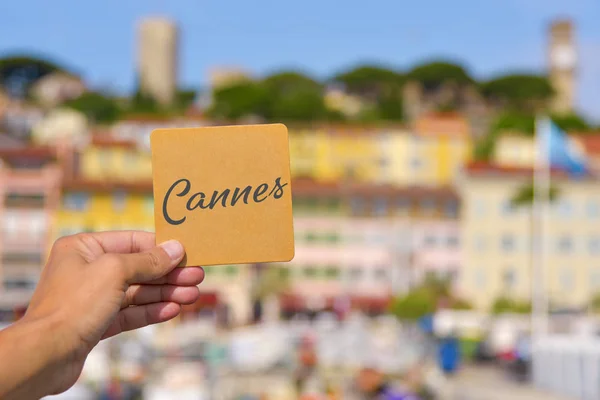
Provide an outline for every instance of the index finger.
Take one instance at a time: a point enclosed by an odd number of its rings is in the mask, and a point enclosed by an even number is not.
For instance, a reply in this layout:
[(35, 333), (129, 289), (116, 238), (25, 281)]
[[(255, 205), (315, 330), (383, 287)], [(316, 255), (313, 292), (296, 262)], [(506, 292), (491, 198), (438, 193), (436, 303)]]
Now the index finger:
[(89, 233), (101, 246), (105, 253), (119, 253), (124, 254), (133, 253), (137, 253), (152, 249), (156, 246), (155, 241), (155, 234), (151, 232), (126, 230), (124, 231), (113, 231)]

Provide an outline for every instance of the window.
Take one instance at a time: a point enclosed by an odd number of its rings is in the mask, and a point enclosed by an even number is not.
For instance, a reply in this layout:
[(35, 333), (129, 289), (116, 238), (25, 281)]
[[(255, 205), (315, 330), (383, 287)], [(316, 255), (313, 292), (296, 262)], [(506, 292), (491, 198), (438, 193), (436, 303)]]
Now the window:
[(378, 216), (382, 216), (387, 214), (387, 199), (383, 198), (376, 198), (374, 202), (374, 214)]
[(512, 289), (516, 286), (517, 282), (517, 278), (516, 274), (514, 270), (509, 268), (504, 271), (503, 274), (502, 280), (504, 285), (506, 289)]
[(338, 278), (340, 274), (340, 270), (336, 267), (334, 266), (330, 266), (325, 269), (325, 277), (328, 279), (336, 279)]
[(339, 236), (337, 232), (329, 232), (325, 237), (326, 241), (330, 243), (338, 243), (339, 241)]
[(560, 217), (564, 218), (568, 218), (572, 217), (574, 213), (572, 204), (567, 200), (563, 200), (558, 201), (560, 202), (557, 205), (557, 213)]
[(594, 236), (589, 239), (588, 247), (591, 254), (599, 254), (600, 252), (600, 237), (598, 236)]
[(15, 289), (34, 289), (38, 281), (33, 277), (4, 277), (4, 287), (6, 290)]
[(590, 271), (590, 286), (592, 290), (596, 293), (600, 291), (600, 268), (598, 269), (594, 269)]
[(290, 269), (287, 267), (279, 267), (279, 273), (280, 277), (285, 279), (286, 278), (290, 277), (290, 273), (291, 273)]
[(125, 207), (126, 199), (126, 193), (123, 191), (117, 191), (113, 193), (113, 209), (118, 212), (120, 212), (124, 211)]
[(317, 239), (317, 235), (313, 232), (311, 231), (306, 234), (306, 241), (310, 243), (316, 242), (318, 238)]
[(316, 278), (317, 274), (317, 270), (316, 267), (312, 266), (307, 266), (309, 267), (304, 268), (304, 273), (305, 277), (312, 279)]
[(42, 213), (32, 213), (27, 216), (29, 224), (30, 231), (33, 237), (37, 239), (41, 239), (46, 232), (46, 216)]
[(39, 253), (13, 253), (5, 252), (2, 256), (2, 263), (7, 263), (5, 264), (13, 263), (26, 264), (24, 263), (38, 264), (42, 264), (42, 255)]
[(136, 154), (134, 152), (128, 151), (124, 154), (124, 162), (125, 168), (130, 169), (135, 168), (136, 163), (138, 159)]
[(147, 214), (152, 214), (154, 213), (154, 200), (152, 196), (146, 196), (144, 199), (144, 208)]
[(15, 236), (19, 229), (19, 224), (20, 216), (17, 212), (6, 211), (3, 217), (3, 227), (4, 233), (8, 238)]
[(339, 199), (335, 198), (329, 198), (325, 200), (325, 204), (326, 208), (330, 211), (337, 210), (339, 207), (340, 203)]
[(356, 197), (354, 197), (350, 199), (350, 206), (352, 214), (356, 215), (361, 214), (364, 212), (364, 202), (362, 198)]
[(570, 267), (563, 267), (560, 273), (560, 285), (563, 291), (569, 291), (573, 290), (574, 284), (574, 279), (573, 274)]
[(591, 200), (591, 199), (587, 202), (586, 207), (586, 214), (588, 218), (593, 219), (598, 219), (599, 216), (600, 218), (600, 205), (597, 200)]
[(410, 169), (414, 171), (418, 171), (422, 168), (423, 164), (423, 163), (422, 159), (415, 157), (410, 160)]
[(435, 247), (437, 243), (437, 239), (436, 239), (435, 235), (431, 234), (427, 234), (424, 239), (424, 245), (427, 247)]
[(451, 218), (456, 218), (458, 215), (458, 202), (455, 200), (447, 200), (444, 205), (444, 213), (446, 217)]
[(476, 235), (473, 241), (473, 244), (476, 251), (481, 252), (485, 251), (486, 249), (486, 240), (484, 236), (482, 235)]
[(386, 281), (388, 280), (388, 276), (387, 271), (384, 267), (380, 267), (380, 268), (375, 269), (374, 274), (374, 278), (379, 281)]
[(399, 212), (404, 212), (408, 211), (410, 207), (410, 203), (408, 199), (404, 198), (399, 198), (395, 200), (396, 206), (396, 207)]
[(475, 286), (481, 289), (485, 288), (486, 282), (486, 272), (484, 268), (476, 268), (474, 272), (474, 280)]
[(230, 277), (235, 276), (238, 274), (239, 270), (237, 266), (233, 265), (227, 265), (224, 270), (225, 274)]
[(8, 193), (5, 198), (4, 204), (6, 208), (40, 208), (44, 207), (45, 201), (44, 195), (40, 194), (28, 194), (12, 193)]
[(507, 201), (503, 201), (501, 205), (501, 214), (505, 216), (511, 215), (514, 213), (515, 209), (515, 208), (511, 201), (509, 200), (505, 200)]
[(106, 167), (110, 166), (110, 165), (112, 161), (112, 155), (110, 150), (98, 150), (98, 155), (99, 163), (101, 166)]
[(318, 206), (318, 202), (316, 198), (308, 198), (307, 200), (306, 198), (305, 204), (306, 208), (310, 210), (315, 210)]
[(66, 194), (63, 199), (63, 207), (68, 210), (73, 211), (85, 211), (87, 207), (89, 199), (89, 195), (86, 193), (78, 192), (74, 193)]
[(436, 205), (434, 200), (432, 199), (424, 199), (420, 201), (420, 207), (423, 214), (425, 214), (429, 215), (434, 213)]
[(359, 280), (362, 276), (363, 272), (361, 268), (359, 267), (354, 267), (350, 269), (349, 274), (351, 279), (354, 280)]
[(510, 252), (514, 251), (516, 246), (515, 243), (515, 237), (510, 234), (504, 234), (501, 239), (501, 247), (504, 252)]
[(459, 243), (459, 240), (457, 236), (451, 235), (447, 237), (447, 244), (449, 248), (454, 248), (458, 247)]
[(572, 238), (566, 235), (562, 235), (564, 236), (559, 237), (557, 241), (557, 248), (558, 252), (563, 253), (569, 253), (572, 251), (573, 247), (573, 243)]
[(218, 267), (212, 266), (204, 266), (203, 269), (205, 273), (206, 277), (207, 276), (213, 275), (216, 272), (217, 268)]
[(474, 212), (476, 216), (484, 216), (487, 212), (487, 208), (485, 199), (480, 197), (476, 197), (473, 201), (473, 206)]

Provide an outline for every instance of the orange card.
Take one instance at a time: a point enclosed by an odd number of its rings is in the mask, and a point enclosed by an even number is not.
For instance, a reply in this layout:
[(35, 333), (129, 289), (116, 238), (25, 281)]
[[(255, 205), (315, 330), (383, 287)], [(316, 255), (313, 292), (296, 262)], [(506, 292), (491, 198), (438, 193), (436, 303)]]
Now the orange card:
[(289, 261), (294, 257), (294, 244), (288, 135), (286, 126), (280, 124), (170, 129), (157, 129), (152, 132), (151, 138), (156, 236), (157, 244), (173, 238), (179, 241), (185, 246), (186, 258), (182, 265), (205, 265)]

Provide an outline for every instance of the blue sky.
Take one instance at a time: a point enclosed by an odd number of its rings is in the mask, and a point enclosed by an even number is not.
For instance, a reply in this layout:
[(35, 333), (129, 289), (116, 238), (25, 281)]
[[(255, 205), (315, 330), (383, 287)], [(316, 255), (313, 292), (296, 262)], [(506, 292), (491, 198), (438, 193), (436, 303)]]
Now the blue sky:
[(76, 0), (2, 0), (0, 4), (0, 55), (24, 51), (41, 53), (76, 69), (93, 85), (128, 91), (133, 86), (135, 67), (135, 27), (141, 16), (164, 15), (175, 19), (181, 27), (180, 78), (182, 85), (201, 86), (206, 80), (209, 67), (237, 65), (259, 74), (290, 67), (303, 70), (318, 77), (325, 77), (362, 61), (377, 62), (404, 69), (423, 61), (440, 57), (460, 61), (479, 79), (510, 71), (543, 71), (546, 58), (546, 25), (552, 18), (566, 16), (574, 19), (577, 25), (580, 68), (578, 98), (579, 109), (596, 120), (600, 119), (600, 0), (508, 0), (496, 1), (474, 0), (373, 0), (369, 1), (347, 0), (106, 0), (98, 1)]

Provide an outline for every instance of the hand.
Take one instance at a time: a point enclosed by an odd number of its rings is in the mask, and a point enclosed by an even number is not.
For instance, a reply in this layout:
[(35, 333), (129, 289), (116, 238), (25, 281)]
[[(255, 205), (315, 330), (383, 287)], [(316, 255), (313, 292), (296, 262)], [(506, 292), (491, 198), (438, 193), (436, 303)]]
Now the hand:
[[(50, 359), (41, 371), (36, 372), (36, 386), (44, 388), (44, 395), (59, 393), (71, 387), (79, 377), (87, 355), (100, 340), (122, 332), (169, 320), (178, 315), (182, 304), (191, 304), (199, 298), (198, 284), (205, 278), (203, 270), (197, 267), (175, 268), (184, 257), (184, 249), (180, 243), (171, 240), (155, 247), (155, 236), (151, 233), (132, 231), (88, 233), (61, 238), (55, 243), (25, 316), (14, 325), (49, 327), (47, 332), (37, 332), (38, 335), (49, 335), (50, 345), (53, 349), (49, 355)], [(0, 378), (0, 397), (2, 397), (2, 383)], [(0, 348), (4, 344), (0, 336)]]

